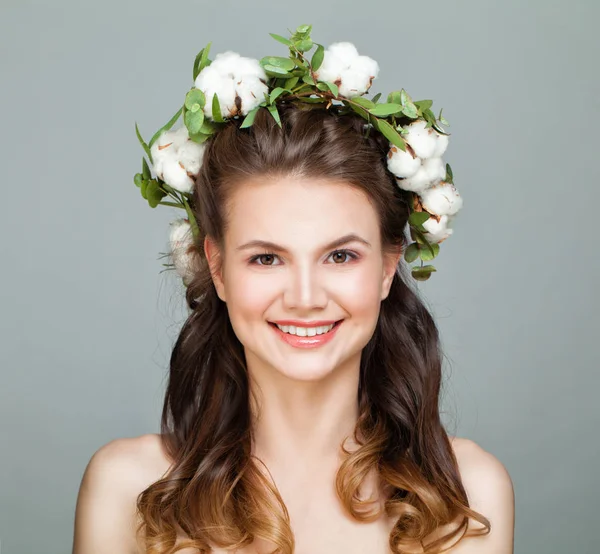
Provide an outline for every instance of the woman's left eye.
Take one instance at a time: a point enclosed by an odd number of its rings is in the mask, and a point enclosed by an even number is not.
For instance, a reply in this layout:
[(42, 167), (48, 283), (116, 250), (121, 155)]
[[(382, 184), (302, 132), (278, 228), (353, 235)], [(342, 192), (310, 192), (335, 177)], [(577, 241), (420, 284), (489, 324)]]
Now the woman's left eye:
[[(269, 263), (255, 263), (260, 259), (264, 257), (268, 257), (272, 258), (278, 256), (274, 253), (270, 252), (264, 252), (264, 253), (254, 256), (249, 260), (249, 263), (252, 264), (264, 266), (272, 266), (275, 264)], [(336, 250), (330, 254), (330, 257), (335, 256), (341, 254), (347, 258), (354, 260), (358, 259), (359, 257), (356, 253), (349, 250)], [(335, 265), (344, 265), (344, 263), (340, 263), (334, 262)], [(337, 259), (340, 260), (339, 256)]]

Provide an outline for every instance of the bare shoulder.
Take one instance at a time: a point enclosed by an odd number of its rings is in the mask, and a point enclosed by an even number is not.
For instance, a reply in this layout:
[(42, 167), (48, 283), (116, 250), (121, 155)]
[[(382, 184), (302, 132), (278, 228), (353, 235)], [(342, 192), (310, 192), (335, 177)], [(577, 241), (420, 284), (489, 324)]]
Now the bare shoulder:
[(120, 552), (132, 554), (138, 552), (135, 537), (137, 523), (136, 510), (137, 497), (146, 488), (165, 474), (169, 466), (159, 435), (149, 434), (137, 437), (115, 439), (100, 447), (92, 456), (85, 469), (78, 493), (75, 517), (73, 554), (98, 554)]
[[(453, 554), (489, 553), (498, 554), (512, 554), (514, 538), (514, 489), (512, 480), (506, 468), (498, 458), (470, 439), (455, 437), (450, 437), (451, 443), (456, 457), (460, 475), (469, 501), (470, 508), (485, 516), (490, 522), (491, 530), (488, 535), (477, 537), (466, 537), (455, 547), (450, 550)], [(470, 520), (469, 529), (483, 528), (477, 521)]]

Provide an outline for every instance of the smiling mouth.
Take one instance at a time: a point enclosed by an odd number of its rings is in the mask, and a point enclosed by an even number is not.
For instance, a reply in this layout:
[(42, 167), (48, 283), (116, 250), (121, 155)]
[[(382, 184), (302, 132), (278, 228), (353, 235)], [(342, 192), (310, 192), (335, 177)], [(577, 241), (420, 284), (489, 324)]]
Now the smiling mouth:
[[(344, 320), (342, 319), (343, 320), (339, 320), (334, 323), (333, 326), (326, 334), (332, 331)], [(280, 330), (281, 330), (276, 324), (272, 322), (268, 322), (268, 324)]]

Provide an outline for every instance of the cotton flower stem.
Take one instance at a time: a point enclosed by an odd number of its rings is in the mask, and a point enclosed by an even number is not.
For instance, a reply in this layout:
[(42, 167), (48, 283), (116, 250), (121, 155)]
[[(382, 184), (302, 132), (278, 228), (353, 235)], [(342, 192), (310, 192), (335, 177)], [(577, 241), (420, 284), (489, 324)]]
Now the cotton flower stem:
[(167, 184), (166, 183), (162, 183), (162, 188), (172, 199), (176, 201), (177, 207), (185, 208), (183, 207), (185, 207), (181, 197), (179, 196), (178, 192)]
[(165, 201), (158, 202), (160, 203), (158, 204), (163, 205), (185, 209), (185, 207), (182, 203), (178, 203)]
[(184, 204), (184, 207), (186, 211), (191, 228), (194, 239), (197, 239), (199, 235), (199, 229), (195, 218), (187, 200), (183, 195), (182, 200)]

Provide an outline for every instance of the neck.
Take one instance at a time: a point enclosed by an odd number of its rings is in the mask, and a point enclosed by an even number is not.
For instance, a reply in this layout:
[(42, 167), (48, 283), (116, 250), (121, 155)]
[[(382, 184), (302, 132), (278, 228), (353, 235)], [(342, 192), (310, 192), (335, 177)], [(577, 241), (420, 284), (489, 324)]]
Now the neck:
[(249, 364), (250, 388), (253, 407), (253, 454), (269, 465), (283, 466), (289, 469), (319, 467), (330, 462), (336, 466), (340, 459), (341, 445), (348, 436), (351, 440), (345, 445), (352, 444), (352, 438), (358, 415), (358, 388), (360, 356), (355, 360), (349, 361), (346, 367), (340, 368), (323, 380), (315, 381), (303, 381), (293, 380), (273, 370), (259, 370)]

